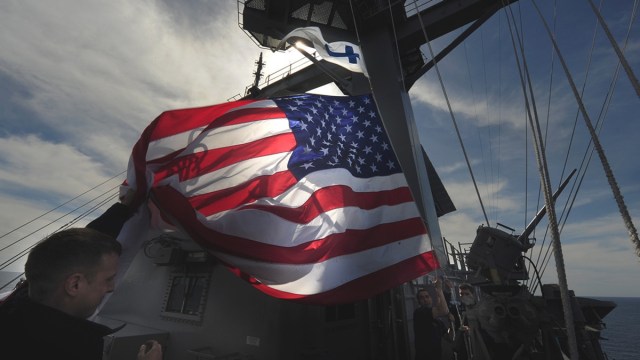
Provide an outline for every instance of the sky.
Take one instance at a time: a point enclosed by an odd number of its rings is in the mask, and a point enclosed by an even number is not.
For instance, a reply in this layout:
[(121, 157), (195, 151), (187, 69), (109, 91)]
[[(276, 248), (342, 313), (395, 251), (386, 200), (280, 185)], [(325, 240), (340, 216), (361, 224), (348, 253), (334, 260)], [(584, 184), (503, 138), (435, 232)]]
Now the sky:
[[(210, 105), (227, 101), (252, 83), (256, 60), (262, 52), (268, 74), (292, 64), (301, 57), (293, 51), (275, 53), (257, 46), (238, 24), (238, 4), (230, 0), (152, 0), (130, 1), (60, 0), (49, 2), (32, 0), (0, 1), (0, 235), (0, 266), (5, 271), (21, 271), (23, 259), (9, 264), (9, 258), (78, 215), (62, 216), (84, 203), (83, 212), (100, 201), (111, 202), (100, 194), (111, 193), (123, 179), (131, 149), (147, 124), (165, 110)], [(503, 224), (520, 233), (544, 202), (538, 190), (540, 178), (524, 107), (524, 99), (506, 11), (501, 11), (411, 88), (410, 95), (420, 139), (458, 210), (439, 219), (442, 236), (455, 245), (472, 242), (478, 226), (486, 222), (453, 123), (458, 127), (490, 225)], [(561, 217), (573, 183), (564, 191), (555, 208), (563, 228), (560, 235), (569, 288), (581, 296), (640, 296), (640, 265), (597, 155), (593, 155), (585, 174), (579, 173), (580, 187), (567, 218)], [(531, 1), (522, 0), (511, 7), (522, 42), (536, 108), (545, 140), (550, 182), (553, 188), (574, 168), (579, 169), (590, 137), (564, 72)], [(617, 58), (601, 28), (596, 28), (596, 17), (586, 1), (537, 1), (554, 35), (592, 121), (596, 122), (613, 79)], [(620, 73), (600, 131), (600, 140), (634, 225), (640, 221), (640, 168), (637, 115), (640, 102), (624, 72)], [(623, 46), (634, 2), (609, 0), (602, 3), (602, 14), (617, 42)], [(635, 21), (624, 53), (636, 77), (640, 70), (640, 26)], [(526, 255), (535, 260), (552, 239), (545, 233), (546, 217), (535, 232), (536, 246)], [(545, 282), (557, 283), (556, 264), (552, 259), (542, 277)], [(454, 34), (431, 42), (436, 53)], [(326, 87), (315, 92), (336, 94), (336, 88)], [(88, 217), (97, 216), (104, 205)], [(428, 45), (421, 49), (429, 57)]]

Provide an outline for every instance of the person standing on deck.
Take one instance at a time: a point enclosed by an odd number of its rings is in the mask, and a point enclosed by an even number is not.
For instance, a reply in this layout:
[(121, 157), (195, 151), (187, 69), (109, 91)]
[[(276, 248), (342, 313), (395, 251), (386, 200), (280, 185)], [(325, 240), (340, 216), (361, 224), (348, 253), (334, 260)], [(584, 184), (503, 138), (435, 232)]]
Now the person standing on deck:
[(442, 283), (436, 279), (434, 283), (435, 289), (435, 299), (432, 298), (428, 290), (424, 288), (417, 291), (417, 298), (419, 306), (413, 313), (413, 320), (415, 343), (415, 360), (425, 360), (429, 359), (436, 360), (440, 360), (442, 355), (442, 347), (441, 342), (445, 329), (443, 325), (437, 317), (446, 316), (449, 312), (442, 288)]

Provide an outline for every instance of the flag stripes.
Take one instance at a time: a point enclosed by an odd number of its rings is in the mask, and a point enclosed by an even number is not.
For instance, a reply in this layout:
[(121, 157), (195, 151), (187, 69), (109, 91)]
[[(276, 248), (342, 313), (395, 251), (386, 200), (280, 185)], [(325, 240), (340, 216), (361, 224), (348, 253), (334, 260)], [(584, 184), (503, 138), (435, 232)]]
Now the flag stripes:
[(384, 131), (371, 96), (335, 97), (315, 95), (301, 95), (269, 100), (245, 100), (205, 107), (164, 112), (148, 126), (133, 149), (127, 182), (136, 186), (139, 195), (149, 194), (163, 214), (239, 275), (267, 294), (287, 299), (326, 304), (363, 299), (424, 274), (438, 267), (426, 230)]

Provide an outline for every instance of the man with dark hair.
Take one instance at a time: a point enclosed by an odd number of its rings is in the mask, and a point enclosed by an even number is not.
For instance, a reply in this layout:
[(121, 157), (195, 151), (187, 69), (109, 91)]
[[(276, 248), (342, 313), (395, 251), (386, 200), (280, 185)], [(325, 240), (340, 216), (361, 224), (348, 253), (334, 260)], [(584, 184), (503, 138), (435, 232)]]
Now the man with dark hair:
[[(25, 271), (28, 287), (28, 296), (24, 288), (18, 289), (4, 301), (0, 307), (0, 347), (4, 353), (13, 354), (13, 358), (31, 360), (44, 359), (87, 360), (101, 360), (103, 355), (103, 337), (118, 330), (87, 320), (94, 313), (106, 294), (113, 292), (121, 246), (114, 238), (99, 231), (89, 228), (73, 228), (54, 233), (40, 242), (31, 250), (25, 265)], [(137, 357), (141, 360), (162, 360), (162, 350), (159, 343), (152, 342), (141, 347)]]
[(445, 330), (444, 326), (437, 318), (448, 314), (449, 310), (442, 290), (442, 284), (437, 279), (434, 283), (435, 287), (435, 299), (434, 301), (426, 288), (419, 289), (416, 295), (419, 307), (414, 310), (413, 317), (415, 349), (415, 359), (420, 360), (433, 359), (438, 360), (441, 358), (442, 348), (441, 343)]

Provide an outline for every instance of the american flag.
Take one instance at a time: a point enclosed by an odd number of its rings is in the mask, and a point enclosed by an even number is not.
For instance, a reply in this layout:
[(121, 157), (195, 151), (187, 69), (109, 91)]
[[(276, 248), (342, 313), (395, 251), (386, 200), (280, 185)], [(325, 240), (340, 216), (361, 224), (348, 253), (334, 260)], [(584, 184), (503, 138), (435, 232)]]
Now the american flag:
[(161, 212), (238, 275), (265, 293), (280, 298), (318, 304), (346, 303), (367, 298), (432, 271), (439, 267), (424, 225), (370, 95), (343, 97), (305, 94), (265, 100), (243, 100), (205, 107), (164, 112), (149, 125), (133, 149), (128, 180), (142, 194), (148, 194)]

